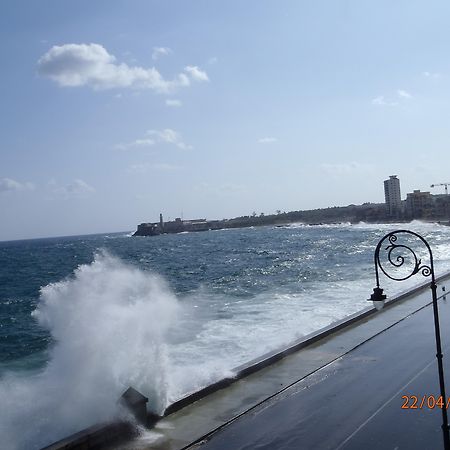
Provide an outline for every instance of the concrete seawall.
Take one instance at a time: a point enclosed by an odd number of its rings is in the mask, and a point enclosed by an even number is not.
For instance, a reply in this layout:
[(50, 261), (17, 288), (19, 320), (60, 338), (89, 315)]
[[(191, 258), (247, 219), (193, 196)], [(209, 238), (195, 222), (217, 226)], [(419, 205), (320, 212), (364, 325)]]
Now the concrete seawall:
[[(179, 400), (171, 405), (165, 410), (164, 415), (153, 428), (155, 436), (151, 444), (145, 439), (133, 439), (133, 427), (122, 423), (100, 425), (87, 429), (45, 448), (45, 450), (118, 448), (124, 449), (157, 448), (183, 449), (215, 432), (273, 396), (278, 394), (303, 378), (311, 374), (355, 348), (367, 340), (400, 322), (406, 317), (427, 306), (431, 301), (427, 282), (387, 301), (384, 311), (378, 312), (371, 306), (311, 334), (295, 341), (285, 348), (272, 351), (234, 369), (234, 376), (219, 381)], [(443, 288), (447, 291), (450, 278), (450, 271), (437, 279), (439, 292), (444, 293)], [(95, 439), (84, 439), (95, 431)], [(114, 440), (111, 439), (111, 430), (114, 430)], [(128, 440), (129, 444), (119, 442)]]
[[(366, 308), (318, 330), (295, 341), (285, 348), (277, 349), (262, 355), (242, 365), (237, 367), (232, 372), (236, 375), (229, 378), (225, 378), (177, 401), (167, 407), (163, 415), (166, 416), (214, 392), (227, 386), (280, 360), (285, 357), (306, 347), (362, 320), (369, 318), (378, 312), (374, 307), (370, 306)], [(384, 307), (385, 309), (394, 306), (416, 294), (425, 290), (429, 287), (429, 282), (419, 285), (392, 298), (387, 300)], [(445, 280), (450, 280), (450, 271), (437, 279), (437, 283), (441, 283)]]

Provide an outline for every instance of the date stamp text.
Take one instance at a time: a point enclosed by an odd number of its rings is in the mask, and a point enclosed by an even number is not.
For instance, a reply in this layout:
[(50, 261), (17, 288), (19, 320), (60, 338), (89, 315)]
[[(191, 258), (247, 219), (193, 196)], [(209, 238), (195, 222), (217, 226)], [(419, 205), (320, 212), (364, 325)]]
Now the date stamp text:
[(448, 409), (450, 405), (450, 397), (445, 400), (442, 396), (428, 395), (419, 396), (413, 395), (404, 395), (401, 397), (403, 402), (400, 409), (425, 409), (423, 408), (433, 409), (437, 408), (444, 409), (442, 408)]

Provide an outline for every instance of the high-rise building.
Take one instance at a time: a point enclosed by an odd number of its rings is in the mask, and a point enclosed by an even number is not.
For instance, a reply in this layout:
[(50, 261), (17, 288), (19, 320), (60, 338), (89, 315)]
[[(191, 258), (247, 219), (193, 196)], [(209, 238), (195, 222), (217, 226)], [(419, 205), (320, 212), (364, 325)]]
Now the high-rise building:
[(400, 182), (396, 175), (391, 175), (388, 180), (384, 180), (384, 185), (385, 201), (388, 214), (392, 216), (397, 216), (401, 213), (402, 209), (401, 193), (400, 188)]
[(419, 190), (414, 190), (413, 193), (408, 193), (406, 200), (406, 211), (409, 217), (414, 218), (421, 218), (427, 215), (433, 207), (433, 196), (428, 192), (422, 192)]

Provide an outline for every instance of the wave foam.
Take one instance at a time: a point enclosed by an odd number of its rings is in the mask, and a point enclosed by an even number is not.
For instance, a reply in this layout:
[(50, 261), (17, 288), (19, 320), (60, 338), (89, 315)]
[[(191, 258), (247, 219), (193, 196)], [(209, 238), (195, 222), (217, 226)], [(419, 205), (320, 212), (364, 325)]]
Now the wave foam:
[(126, 388), (131, 385), (149, 397), (149, 404), (159, 413), (167, 404), (167, 378), (164, 372), (167, 367), (165, 338), (169, 328), (176, 319), (179, 309), (178, 301), (161, 278), (132, 267), (105, 253), (99, 253), (92, 264), (80, 266), (71, 278), (42, 288), (39, 305), (34, 314), (40, 324), (48, 328), (56, 342), (50, 352), (50, 361), (43, 371), (30, 377), (19, 377), (15, 374), (8, 374), (0, 380), (0, 397), (2, 401), (2, 413), (0, 417), (0, 432), (3, 448), (14, 449), (30, 449), (37, 448), (99, 421), (108, 420), (118, 414), (117, 400)]

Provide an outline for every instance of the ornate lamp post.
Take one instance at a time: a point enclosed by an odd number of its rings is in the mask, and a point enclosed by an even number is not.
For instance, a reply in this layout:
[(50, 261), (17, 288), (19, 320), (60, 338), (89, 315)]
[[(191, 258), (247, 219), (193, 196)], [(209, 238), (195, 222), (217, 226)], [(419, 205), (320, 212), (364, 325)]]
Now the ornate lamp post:
[[(379, 268), (389, 278), (395, 281), (404, 281), (417, 274), (420, 273), (425, 277), (431, 276), (431, 282), (430, 286), (432, 293), (436, 347), (440, 388), (443, 403), (442, 412), (442, 428), (445, 450), (450, 450), (450, 440), (448, 420), (446, 406), (446, 399), (444, 375), (442, 360), (443, 359), (441, 344), (438, 306), (437, 301), (437, 287), (435, 279), (433, 257), (431, 249), (427, 241), (420, 235), (411, 231), (405, 230), (396, 230), (385, 235), (379, 242), (375, 250), (374, 259), (376, 278), (376, 285), (369, 301), (373, 301), (374, 305), (377, 309), (381, 309), (384, 305), (384, 301), (386, 297), (380, 287), (379, 280)], [(408, 235), (418, 239), (425, 245), (429, 253), (429, 265), (422, 264), (422, 262), (411, 247), (405, 244), (401, 244), (397, 242), (399, 235)], [(412, 258), (413, 266), (411, 271), (404, 276), (392, 276), (383, 265), (383, 261), (380, 258), (380, 250), (387, 251), (385, 264), (398, 269), (405, 263), (405, 256), (399, 253), (407, 254), (406, 258)]]

